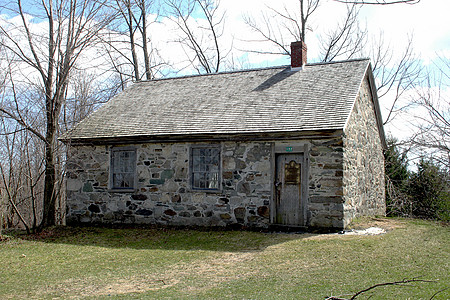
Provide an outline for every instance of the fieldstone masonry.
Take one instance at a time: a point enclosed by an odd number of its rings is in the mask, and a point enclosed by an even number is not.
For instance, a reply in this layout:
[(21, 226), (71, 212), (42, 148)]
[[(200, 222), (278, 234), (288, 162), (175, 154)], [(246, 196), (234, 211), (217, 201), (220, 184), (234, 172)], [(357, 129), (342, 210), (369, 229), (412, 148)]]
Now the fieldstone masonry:
[[(268, 227), (271, 223), (273, 188), (275, 148), (277, 140), (258, 142), (221, 142), (221, 188), (217, 192), (192, 190), (190, 183), (190, 150), (194, 143), (148, 143), (121, 145), (135, 147), (137, 155), (136, 181), (138, 187), (132, 192), (114, 192), (108, 190), (110, 155), (110, 146), (74, 146), (71, 150), (67, 167), (67, 223), (117, 223), (216, 226), (226, 226), (237, 224), (247, 227)], [(294, 140), (290, 142), (308, 144), (309, 168), (305, 184), (308, 188), (308, 199), (304, 199), (307, 213), (305, 226), (343, 228), (355, 217), (362, 215), (381, 215), (385, 214), (384, 193), (384, 174), (382, 145), (376, 122), (369, 86), (366, 79), (363, 83), (343, 136), (314, 139)]]
[(270, 160), (271, 150), (271, 143), (235, 143), (227, 142), (221, 144), (222, 156), (222, 186), (219, 192), (203, 192), (192, 190), (189, 183), (189, 150), (192, 144), (187, 143), (159, 144), (136, 144), (137, 154), (137, 189), (133, 192), (108, 192), (109, 156), (109, 148), (104, 146), (79, 146), (71, 149), (70, 161), (67, 166), (68, 171), (67, 176), (68, 208), (67, 223), (122, 223), (215, 226), (225, 226), (235, 223), (247, 226), (267, 227), (269, 223), (269, 207), (271, 195), (271, 164)]
[(348, 125), (345, 130), (344, 143), (344, 153), (343, 160), (344, 176), (343, 181), (344, 191), (344, 222), (343, 226), (348, 225), (353, 218), (365, 215), (385, 215), (386, 208), (385, 203), (385, 181), (383, 148), (376, 121), (370, 87), (366, 78), (362, 84), (352, 112), (348, 121)]
[(310, 156), (309, 196), (308, 213), (309, 226), (314, 227), (325, 227), (342, 228), (343, 212), (343, 185), (342, 181), (343, 175), (343, 146), (341, 137), (327, 140), (317, 140), (311, 141)]

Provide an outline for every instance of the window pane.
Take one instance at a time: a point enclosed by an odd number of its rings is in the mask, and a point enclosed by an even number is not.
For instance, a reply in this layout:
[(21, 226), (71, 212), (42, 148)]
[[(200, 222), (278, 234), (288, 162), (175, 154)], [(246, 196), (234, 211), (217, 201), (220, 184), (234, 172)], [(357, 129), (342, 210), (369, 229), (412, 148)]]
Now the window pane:
[(220, 149), (213, 147), (215, 148), (193, 148), (191, 154), (192, 152), (192, 184), (193, 188), (204, 189), (219, 189), (220, 159)]
[(199, 156), (193, 156), (193, 169), (194, 173), (196, 171), (200, 171), (200, 160)]
[(117, 187), (121, 185), (120, 184), (122, 176), (118, 174), (114, 174), (113, 177), (113, 187)]
[(133, 174), (129, 174), (129, 173), (127, 174), (123, 174), (123, 177), (122, 186), (120, 186), (125, 188), (128, 187), (133, 187), (133, 176), (134, 178)]
[(218, 188), (218, 173), (211, 173), (209, 174), (208, 175), (207, 184), (208, 188), (214, 189)]
[(220, 156), (218, 152), (216, 154), (215, 152), (213, 156), (212, 154), (211, 161), (211, 163), (217, 165), (219, 165), (219, 160)]
[(120, 173), (114, 175), (114, 187), (117, 188), (129, 188), (133, 186), (133, 176), (129, 174)]
[(199, 188), (204, 188), (206, 187), (205, 180), (205, 175), (204, 173), (200, 173), (199, 176), (200, 177), (199, 184)]
[(200, 174), (198, 173), (194, 173), (193, 185), (195, 188), (199, 188), (200, 186)]
[(219, 171), (219, 166), (217, 165), (210, 165), (210, 171), (216, 173), (220, 172)]
[(205, 158), (206, 157), (202, 156), (200, 158), (200, 166), (199, 171), (206, 171)]
[(193, 156), (194, 156), (198, 157), (200, 154), (200, 149), (194, 149), (192, 150)]
[(134, 188), (134, 182), (136, 159), (136, 154), (134, 150), (113, 150), (111, 154), (112, 156), (111, 168), (112, 176), (112, 188)]

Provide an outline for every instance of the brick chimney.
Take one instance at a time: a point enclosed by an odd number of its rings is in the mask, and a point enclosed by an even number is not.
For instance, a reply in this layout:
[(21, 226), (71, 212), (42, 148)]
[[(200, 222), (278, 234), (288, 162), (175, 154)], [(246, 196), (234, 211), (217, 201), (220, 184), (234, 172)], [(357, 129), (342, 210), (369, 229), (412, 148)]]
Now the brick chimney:
[(299, 68), (303, 67), (307, 62), (307, 49), (306, 44), (302, 41), (291, 42), (291, 67), (292, 69)]

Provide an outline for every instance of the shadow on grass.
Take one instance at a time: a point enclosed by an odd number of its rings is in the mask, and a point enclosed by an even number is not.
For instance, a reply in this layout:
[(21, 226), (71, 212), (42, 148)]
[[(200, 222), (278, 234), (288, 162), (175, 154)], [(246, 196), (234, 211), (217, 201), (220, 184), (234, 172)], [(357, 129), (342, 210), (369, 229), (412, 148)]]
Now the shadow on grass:
[(287, 233), (246, 231), (213, 229), (167, 228), (163, 227), (125, 228), (82, 227), (58, 226), (47, 229), (37, 234), (27, 235), (21, 235), (20, 238), (28, 240), (33, 240), (48, 243), (55, 243), (116, 248), (149, 249), (178, 250), (199, 250), (233, 252), (238, 252), (259, 251), (273, 245), (284, 243), (289, 241), (307, 238), (315, 235), (308, 233)]

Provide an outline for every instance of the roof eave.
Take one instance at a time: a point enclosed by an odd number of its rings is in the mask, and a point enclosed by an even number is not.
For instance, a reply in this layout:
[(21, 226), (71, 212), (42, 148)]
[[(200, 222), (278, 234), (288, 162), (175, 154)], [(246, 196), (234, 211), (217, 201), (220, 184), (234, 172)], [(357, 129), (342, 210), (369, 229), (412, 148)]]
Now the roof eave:
[(369, 62), (368, 69), (366, 72), (369, 80), (369, 87), (371, 91), (372, 97), (374, 103), (377, 126), (379, 131), (380, 137), (383, 147), (384, 150), (387, 149), (387, 144), (384, 129), (382, 117), (378, 98), (376, 85), (375, 82), (374, 76), (372, 70), (371, 64)]
[(274, 140), (307, 139), (330, 137), (341, 137), (343, 132), (343, 128), (334, 128), (330, 129), (307, 130), (293, 131), (263, 132), (239, 133), (212, 133), (190, 134), (153, 135), (131, 136), (106, 137), (90, 138), (59, 139), (66, 144), (75, 145), (107, 145), (120, 144), (143, 143), (154, 143), (185, 142), (203, 142), (240, 141), (251, 141)]

